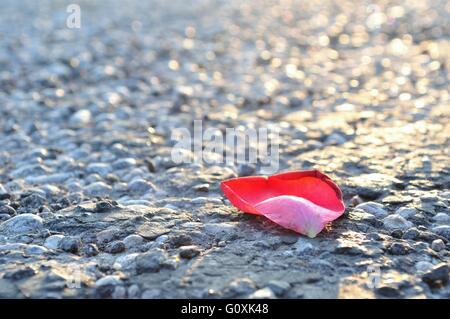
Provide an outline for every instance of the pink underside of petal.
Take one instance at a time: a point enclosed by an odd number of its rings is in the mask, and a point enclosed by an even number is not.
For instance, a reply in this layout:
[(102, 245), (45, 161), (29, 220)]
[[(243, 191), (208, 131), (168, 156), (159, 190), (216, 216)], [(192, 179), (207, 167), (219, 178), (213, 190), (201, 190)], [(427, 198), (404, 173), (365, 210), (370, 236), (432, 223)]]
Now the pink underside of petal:
[(311, 237), (315, 237), (325, 226), (329, 222), (341, 216), (344, 211), (334, 211), (319, 206), (303, 198), (292, 196), (279, 196), (274, 198), (268, 199), (256, 205), (255, 208), (258, 212), (274, 222), (286, 228)]
[(314, 237), (324, 228), (326, 224), (342, 215), (345, 210), (340, 189), (328, 176), (316, 170), (309, 171), (297, 171), (278, 174), (269, 177), (261, 176), (255, 176), (231, 179), (221, 183), (221, 188), (226, 196), (234, 206), (245, 212), (259, 215), (263, 215), (279, 225), (310, 237)]

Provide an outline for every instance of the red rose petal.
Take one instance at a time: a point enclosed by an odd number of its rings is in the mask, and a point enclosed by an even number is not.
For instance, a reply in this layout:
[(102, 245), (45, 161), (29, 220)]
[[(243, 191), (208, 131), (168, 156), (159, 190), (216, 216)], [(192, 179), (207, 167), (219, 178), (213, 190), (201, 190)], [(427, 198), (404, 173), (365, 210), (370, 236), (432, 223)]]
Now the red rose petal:
[(306, 171), (298, 171), (276, 174), (268, 177), (264, 176), (255, 176), (230, 179), (221, 183), (221, 188), (226, 196), (234, 206), (245, 212), (264, 216), (282, 226), (313, 238), (324, 228), (326, 224), (342, 215), (345, 210), (341, 190), (329, 177), (317, 170), (308, 170)]

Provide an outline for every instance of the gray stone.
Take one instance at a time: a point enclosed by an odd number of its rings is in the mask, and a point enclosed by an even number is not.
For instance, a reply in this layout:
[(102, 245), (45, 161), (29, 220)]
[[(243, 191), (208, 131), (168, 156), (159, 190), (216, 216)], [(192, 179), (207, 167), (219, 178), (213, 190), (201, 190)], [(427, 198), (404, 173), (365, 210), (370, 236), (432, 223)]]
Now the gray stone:
[(450, 216), (446, 213), (437, 213), (434, 217), (433, 215), (433, 219), (436, 223), (444, 225), (449, 225), (450, 227)]
[(41, 255), (49, 251), (48, 250), (46, 247), (45, 247), (37, 245), (30, 245), (26, 248), (25, 252), (28, 254), (37, 255)]
[(290, 283), (283, 281), (276, 280), (272, 280), (267, 284), (266, 285), (275, 295), (280, 297), (284, 295), (290, 288), (291, 287)]
[(108, 286), (113, 286), (122, 285), (123, 283), (119, 276), (112, 275), (108, 275), (108, 276), (103, 277), (95, 282), (95, 286), (97, 287)]
[(388, 213), (385, 209), (384, 205), (374, 202), (366, 202), (356, 206), (355, 209), (358, 209), (370, 214), (374, 215), (376, 218), (381, 219), (387, 216), (389, 214)]
[(124, 242), (120, 241), (115, 241), (110, 243), (105, 247), (104, 251), (108, 253), (115, 254), (123, 252), (126, 248)]
[(444, 237), (448, 240), (450, 240), (450, 226), (446, 225), (441, 225), (443, 226), (438, 226), (433, 228), (432, 231), (436, 234), (440, 236)]
[(180, 251), (179, 254), (181, 258), (190, 259), (191, 259), (199, 255), (201, 251), (197, 246), (191, 245), (189, 246), (184, 246), (180, 247)]
[(105, 177), (113, 170), (111, 166), (111, 165), (103, 163), (91, 163), (86, 167), (86, 171), (90, 174), (99, 174), (100, 176)]
[(143, 237), (135, 234), (133, 234), (124, 238), (123, 241), (127, 249), (130, 249), (138, 247), (144, 243), (144, 241)]
[(116, 161), (112, 164), (112, 168), (115, 170), (119, 170), (132, 168), (136, 166), (137, 164), (136, 160), (133, 158), (123, 158), (125, 159), (120, 159)]
[(94, 182), (86, 187), (85, 189), (85, 193), (90, 196), (104, 196), (109, 194), (112, 190), (111, 186), (108, 185), (103, 182)]
[(415, 208), (409, 207), (400, 207), (400, 208), (396, 210), (395, 214), (397, 214), (401, 216), (406, 219), (410, 219), (411, 218), (416, 214), (417, 214), (417, 210)]
[(164, 250), (159, 249), (155, 249), (142, 254), (141, 254), (136, 257), (136, 263), (137, 271), (141, 273), (144, 272), (157, 272), (163, 268), (167, 265), (167, 255)]
[(110, 228), (97, 233), (96, 238), (98, 244), (101, 245), (111, 242), (113, 240), (119, 235), (120, 231), (119, 229), (115, 228)]
[(253, 281), (249, 278), (240, 278), (234, 280), (225, 288), (224, 293), (224, 297), (226, 298), (241, 297), (247, 295), (249, 295), (255, 291), (256, 291), (256, 287)]
[(5, 233), (11, 235), (15, 235), (22, 234), (40, 232), (43, 228), (43, 222), (42, 218), (36, 215), (27, 213), (25, 214), (21, 214), (9, 219), (9, 220), (5, 221), (0, 224), (0, 232)]
[(412, 227), (414, 225), (401, 216), (396, 214), (392, 215), (388, 216), (383, 219), (383, 223), (385, 228), (392, 231), (393, 230), (399, 229), (401, 230), (405, 230)]
[(294, 246), (295, 250), (296, 250), (297, 254), (301, 255), (312, 254), (315, 250), (314, 246), (311, 241), (307, 238), (299, 238)]
[(47, 248), (53, 250), (55, 250), (59, 248), (59, 244), (64, 237), (63, 235), (53, 235), (51, 236), (50, 236), (45, 240), (44, 245)]
[(442, 239), (437, 239), (432, 242), (431, 247), (433, 250), (438, 252), (444, 250), (446, 246)]
[(154, 190), (157, 188), (150, 182), (146, 181), (142, 179), (135, 179), (129, 183), (129, 191), (133, 193), (140, 194), (142, 194), (152, 190)]
[(429, 270), (433, 267), (433, 264), (427, 261), (420, 261), (415, 264), (415, 268), (420, 272), (425, 272)]
[(141, 296), (142, 299), (156, 299), (161, 298), (162, 294), (162, 292), (160, 289), (152, 288), (153, 289), (148, 289), (143, 292)]
[(4, 214), (12, 216), (16, 215), (16, 210), (12, 207), (8, 205), (3, 205), (5, 206), (0, 206), (0, 214)]
[(79, 250), (81, 246), (81, 243), (79, 239), (74, 237), (63, 237), (59, 243), (59, 247), (61, 250), (75, 254), (78, 253)]
[(411, 250), (411, 246), (409, 244), (400, 242), (393, 242), (388, 248), (388, 252), (393, 255), (404, 255), (408, 254)]
[(450, 266), (444, 263), (442, 263), (435, 266), (430, 270), (427, 272), (422, 276), (422, 280), (429, 285), (434, 287), (437, 286), (446, 285), (449, 280), (450, 270)]
[(116, 270), (127, 271), (134, 271), (136, 268), (136, 259), (138, 255), (139, 257), (139, 253), (131, 253), (133, 254), (128, 254), (121, 256), (117, 258), (116, 259), (113, 265), (113, 266)]
[(413, 240), (419, 237), (420, 233), (418, 229), (414, 227), (409, 229), (404, 232), (402, 238), (405, 239), (409, 239)]

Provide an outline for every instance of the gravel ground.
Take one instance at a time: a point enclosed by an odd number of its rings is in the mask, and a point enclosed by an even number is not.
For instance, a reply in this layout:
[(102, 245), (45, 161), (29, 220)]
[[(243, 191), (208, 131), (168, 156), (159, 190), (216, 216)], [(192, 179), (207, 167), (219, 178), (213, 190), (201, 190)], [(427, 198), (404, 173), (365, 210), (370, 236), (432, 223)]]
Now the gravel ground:
[[(0, 18), (0, 298), (318, 298), (449, 298), (450, 214), (449, 135), (450, 4), (446, 1), (317, 1), (196, 1), (188, 5), (185, 1), (77, 1), (81, 7), (81, 29), (66, 28), (66, 1), (2, 1)], [(291, 233), (260, 217), (244, 214), (230, 205), (219, 189), (219, 182), (230, 177), (261, 173), (261, 165), (240, 165), (176, 164), (171, 159), (173, 127), (191, 127), (194, 119), (201, 119), (208, 127), (266, 127), (279, 129), (280, 171), (316, 168), (330, 175), (342, 188), (347, 209), (344, 215), (314, 239)]]

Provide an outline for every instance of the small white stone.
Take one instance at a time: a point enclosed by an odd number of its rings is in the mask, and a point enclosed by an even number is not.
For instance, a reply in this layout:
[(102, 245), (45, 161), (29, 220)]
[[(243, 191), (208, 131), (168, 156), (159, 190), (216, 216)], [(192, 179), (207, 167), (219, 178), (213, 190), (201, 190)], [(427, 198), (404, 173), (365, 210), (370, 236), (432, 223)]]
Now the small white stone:
[(92, 116), (90, 111), (88, 110), (82, 109), (84, 110), (80, 110), (73, 114), (69, 120), (69, 124), (73, 127), (81, 127), (85, 126), (91, 122)]
[(256, 291), (249, 295), (249, 299), (273, 299), (275, 298), (275, 294), (274, 293), (270, 288), (266, 287), (267, 288), (260, 289)]
[(445, 244), (442, 239), (437, 239), (432, 242), (431, 247), (433, 250), (438, 252), (445, 249)]

